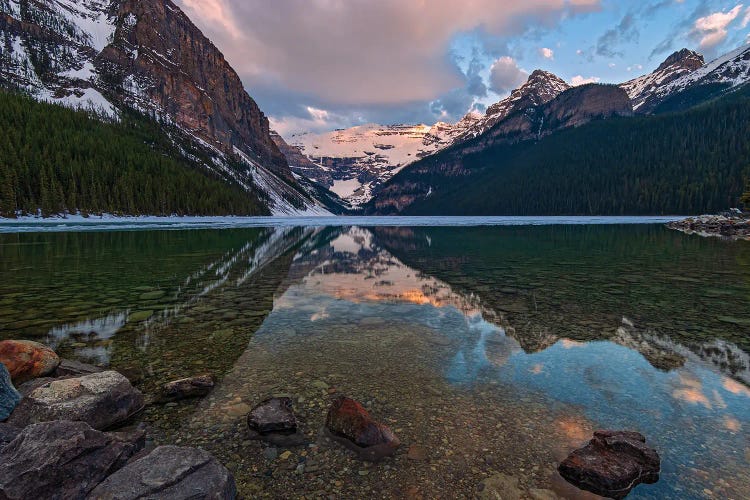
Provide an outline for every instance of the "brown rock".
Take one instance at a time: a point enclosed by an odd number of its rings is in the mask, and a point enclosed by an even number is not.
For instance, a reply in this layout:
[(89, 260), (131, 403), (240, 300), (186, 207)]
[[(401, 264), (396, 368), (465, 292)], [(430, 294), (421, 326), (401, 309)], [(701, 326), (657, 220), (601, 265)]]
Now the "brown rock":
[(339, 397), (334, 401), (329, 410), (326, 421), (326, 428), (334, 437), (338, 437), (340, 442), (347, 444), (349, 448), (358, 453), (360, 457), (366, 460), (376, 461), (393, 454), (400, 445), (400, 441), (387, 426), (375, 421), (360, 403), (349, 398)]
[(214, 378), (210, 373), (174, 381), (164, 384), (162, 388), (162, 392), (160, 401), (165, 402), (169, 402), (201, 397), (208, 395), (215, 385)]
[(660, 458), (657, 452), (647, 446), (645, 437), (636, 432), (620, 431), (597, 431), (588, 445), (574, 452), (560, 464), (558, 470), (564, 479), (579, 488), (602, 496), (618, 499), (626, 497), (634, 487), (642, 483), (653, 484), (659, 480), (660, 466)]
[(414, 461), (423, 461), (427, 460), (428, 456), (427, 449), (419, 445), (412, 445), (409, 449), (407, 454), (407, 458)]
[(0, 363), (4, 364), (8, 370), (14, 383), (18, 385), (30, 380), (51, 374), (60, 364), (60, 359), (52, 349), (36, 342), (28, 341), (6, 340), (0, 342)]

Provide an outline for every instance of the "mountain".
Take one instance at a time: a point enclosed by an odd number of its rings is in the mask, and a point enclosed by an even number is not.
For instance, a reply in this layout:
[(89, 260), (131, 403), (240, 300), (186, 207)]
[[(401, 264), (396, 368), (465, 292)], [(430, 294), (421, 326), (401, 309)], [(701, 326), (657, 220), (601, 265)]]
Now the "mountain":
[(628, 94), (631, 99), (635, 112), (646, 113), (652, 112), (668, 85), (676, 80), (701, 68), (705, 65), (703, 55), (685, 48), (669, 56), (654, 72), (629, 81), (620, 85)]
[(571, 87), (561, 79), (548, 72), (539, 70), (532, 73), (526, 83), (514, 91), (509, 97), (490, 107), (484, 115), (476, 112), (470, 112), (455, 124), (439, 122), (434, 125), (400, 125), (384, 126), (371, 124), (320, 134), (298, 134), (290, 138), (291, 147), (285, 143), (279, 146), (285, 153), (292, 169), (298, 174), (326, 186), (356, 207), (368, 202), (377, 188), (408, 165), (427, 157), (453, 145), (481, 135), (513, 112), (547, 103), (562, 92)]
[(625, 91), (616, 86), (591, 84), (567, 89), (550, 101), (539, 100), (540, 105), (534, 106), (528, 101), (526, 106), (518, 106), (487, 131), (466, 142), (458, 143), (442, 152), (410, 166), (381, 187), (366, 209), (379, 213), (399, 213), (420, 200), (430, 198), (436, 189), (435, 179), (460, 178), (473, 174), (465, 161), (466, 157), (497, 146), (511, 145), (528, 141), (538, 141), (563, 129), (581, 126), (591, 121), (633, 114), (631, 103)]
[(20, 90), (40, 100), (79, 108), (94, 109), (102, 116), (116, 121), (124, 110), (134, 110), (156, 121), (173, 126), (170, 134), (180, 150), (199, 147), (208, 159), (201, 167), (264, 199), (270, 211), (277, 214), (327, 213), (296, 181), (285, 158), (271, 137), (268, 120), (245, 90), (239, 77), (220, 52), (175, 4), (167, 0), (0, 0), (0, 84), (7, 88)]
[[(684, 111), (654, 115), (612, 116), (607, 119), (594, 119), (580, 126), (562, 128), (539, 139), (485, 143), (480, 137), (439, 153), (405, 169), (384, 185), (366, 209), (369, 213), (415, 215), (683, 215), (717, 212), (736, 205), (744, 189), (750, 155), (750, 84), (717, 99)], [(556, 107), (569, 97), (564, 94), (547, 104)]]

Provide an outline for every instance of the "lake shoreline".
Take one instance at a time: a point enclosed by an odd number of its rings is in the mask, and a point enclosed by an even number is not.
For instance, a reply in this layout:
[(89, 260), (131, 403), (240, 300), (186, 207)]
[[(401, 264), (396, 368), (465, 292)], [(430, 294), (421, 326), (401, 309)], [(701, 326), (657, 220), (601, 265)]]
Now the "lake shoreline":
[(666, 226), (670, 229), (679, 231), (689, 235), (696, 235), (704, 237), (714, 237), (731, 240), (750, 240), (750, 218), (743, 215), (728, 216), (722, 215), (705, 215), (676, 221), (669, 222)]

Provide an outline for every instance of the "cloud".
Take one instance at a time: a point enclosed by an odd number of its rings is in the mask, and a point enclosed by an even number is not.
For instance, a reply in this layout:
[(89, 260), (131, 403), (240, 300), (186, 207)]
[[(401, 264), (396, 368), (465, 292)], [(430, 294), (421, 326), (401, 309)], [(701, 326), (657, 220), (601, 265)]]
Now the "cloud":
[(571, 80), (571, 86), (579, 86), (594, 83), (599, 83), (602, 78), (593, 76), (587, 78), (580, 75), (576, 75)]
[(496, 60), (492, 66), (490, 72), (490, 89), (498, 94), (503, 95), (515, 89), (526, 81), (530, 74), (519, 67), (516, 60), (508, 56), (504, 56)]
[(615, 49), (621, 42), (629, 42), (635, 40), (639, 37), (639, 31), (637, 25), (635, 16), (630, 13), (625, 15), (615, 27), (606, 31), (597, 41), (596, 49), (596, 53), (601, 56), (607, 57), (624, 56), (621, 51)]
[(728, 37), (728, 27), (742, 14), (743, 4), (738, 4), (734, 8), (727, 12), (716, 12), (704, 17), (699, 18), (695, 21), (691, 36), (696, 39), (700, 39), (700, 47), (703, 49), (710, 49), (722, 43)]
[(543, 58), (551, 60), (554, 60), (554, 52), (552, 49), (548, 48), (540, 48), (538, 52)]
[(745, 15), (741, 23), (740, 28), (740, 29), (744, 29), (750, 25), (750, 8), (749, 6), (746, 10)]
[(508, 0), (499, 8), (496, 0), (474, 0), (467, 2), (441, 0), (405, 2), (400, 0), (275, 0), (271, 6), (267, 0), (176, 0), (187, 13), (225, 53), (252, 93), (256, 86), (274, 86), (287, 89), (291, 93), (307, 93), (327, 103), (357, 105), (407, 103), (420, 100), (429, 101), (462, 85), (464, 78), (447, 56), (451, 43), (458, 34), (478, 30), (497, 38), (521, 34), (531, 25), (553, 26), (561, 20), (576, 14), (600, 9), (600, 0)]

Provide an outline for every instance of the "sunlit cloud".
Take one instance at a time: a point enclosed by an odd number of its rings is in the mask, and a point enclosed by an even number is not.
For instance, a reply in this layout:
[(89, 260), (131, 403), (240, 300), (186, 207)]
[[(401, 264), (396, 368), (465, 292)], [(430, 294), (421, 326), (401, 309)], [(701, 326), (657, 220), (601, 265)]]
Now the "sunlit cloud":
[(599, 83), (602, 78), (593, 76), (589, 77), (584, 77), (581, 75), (576, 75), (571, 80), (571, 86), (579, 86), (594, 83)]
[(726, 12), (716, 12), (704, 17), (698, 18), (695, 22), (692, 32), (693, 36), (700, 39), (700, 47), (703, 49), (710, 49), (722, 43), (728, 37), (728, 27), (739, 17), (743, 9), (743, 4), (738, 4), (732, 9)]
[(723, 423), (725, 428), (731, 432), (736, 433), (740, 432), (742, 428), (740, 421), (730, 416), (725, 416)]
[(542, 57), (546, 59), (553, 60), (554, 58), (554, 50), (549, 48), (539, 48), (539, 53)]
[(730, 378), (724, 377), (722, 384), (724, 389), (733, 394), (738, 395), (742, 395), (750, 397), (750, 389), (738, 382)]
[(682, 387), (674, 390), (672, 394), (675, 399), (692, 404), (699, 404), (708, 409), (712, 409), (712, 405), (708, 398), (703, 391), (703, 386), (700, 380), (694, 378), (686, 375), (681, 375), (680, 380)]

